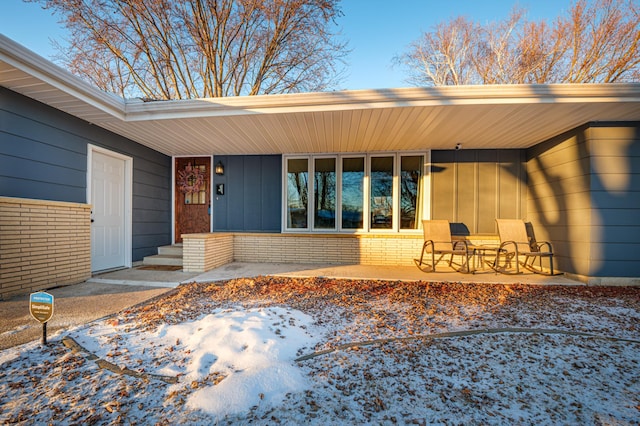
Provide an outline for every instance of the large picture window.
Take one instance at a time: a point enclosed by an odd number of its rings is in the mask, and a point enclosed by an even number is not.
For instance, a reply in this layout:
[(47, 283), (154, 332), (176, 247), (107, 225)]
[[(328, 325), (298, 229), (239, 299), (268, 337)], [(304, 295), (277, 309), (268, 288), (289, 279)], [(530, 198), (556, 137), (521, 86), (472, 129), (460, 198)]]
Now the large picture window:
[(286, 198), (284, 228), (291, 231), (341, 231), (345, 232), (364, 231), (396, 232), (420, 229), (423, 217), (426, 186), (424, 182), (426, 158), (425, 154), (410, 154), (390, 153), (371, 155), (317, 155), (285, 157)]

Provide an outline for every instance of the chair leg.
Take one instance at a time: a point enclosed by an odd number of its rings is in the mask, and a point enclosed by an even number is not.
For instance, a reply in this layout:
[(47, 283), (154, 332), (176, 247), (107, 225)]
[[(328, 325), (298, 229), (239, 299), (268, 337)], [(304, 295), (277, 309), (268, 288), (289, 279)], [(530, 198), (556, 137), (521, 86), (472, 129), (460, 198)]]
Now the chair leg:
[(427, 244), (423, 244), (423, 245), (420, 257), (420, 259), (414, 259), (414, 262), (419, 269), (422, 269), (423, 262), (426, 248)]
[(424, 244), (421, 251), (420, 259), (414, 259), (414, 261), (419, 268), (422, 264), (423, 259), (424, 255)]

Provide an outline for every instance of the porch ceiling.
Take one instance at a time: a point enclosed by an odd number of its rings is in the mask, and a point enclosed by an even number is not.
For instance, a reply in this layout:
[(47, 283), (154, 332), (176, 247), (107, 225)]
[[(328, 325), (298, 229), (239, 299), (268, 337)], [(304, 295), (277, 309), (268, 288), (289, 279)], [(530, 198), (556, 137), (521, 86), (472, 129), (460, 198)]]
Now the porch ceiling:
[(387, 151), (396, 150), (450, 149), (460, 142), (465, 149), (502, 148), (526, 148), (590, 121), (640, 121), (640, 84), (623, 84), (472, 86), (371, 90), (153, 102), (122, 99), (97, 89), (0, 34), (0, 85), (104, 128), (168, 155), (258, 154)]

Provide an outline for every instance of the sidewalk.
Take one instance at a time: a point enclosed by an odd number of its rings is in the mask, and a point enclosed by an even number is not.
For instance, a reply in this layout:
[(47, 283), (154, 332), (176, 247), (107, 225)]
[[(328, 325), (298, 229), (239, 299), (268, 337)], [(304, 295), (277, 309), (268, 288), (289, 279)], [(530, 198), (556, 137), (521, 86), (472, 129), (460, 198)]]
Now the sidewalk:
[[(80, 284), (52, 289), (46, 291), (54, 296), (54, 309), (53, 316), (47, 324), (47, 336), (52, 336), (59, 332), (115, 313), (160, 295), (172, 289), (167, 287), (151, 287), (147, 285), (126, 285), (100, 284), (85, 282)], [(42, 338), (42, 325), (29, 314), (29, 295), (22, 295), (0, 302), (0, 350)]]

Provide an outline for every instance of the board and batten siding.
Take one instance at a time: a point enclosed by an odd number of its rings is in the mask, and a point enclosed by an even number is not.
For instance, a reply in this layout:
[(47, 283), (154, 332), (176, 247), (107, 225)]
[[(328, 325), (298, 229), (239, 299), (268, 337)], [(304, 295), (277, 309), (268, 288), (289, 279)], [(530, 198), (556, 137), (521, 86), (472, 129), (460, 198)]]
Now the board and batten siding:
[(431, 180), (432, 184), (431, 205), (431, 219), (448, 219), (452, 224), (452, 231), (457, 234), (497, 234), (495, 218), (522, 218), (526, 207), (526, 159), (524, 150), (449, 150), (443, 151), (433, 150), (431, 154)]
[(0, 196), (78, 203), (87, 203), (87, 144), (93, 144), (133, 158), (132, 243), (132, 261), (139, 261), (145, 256), (157, 254), (157, 247), (171, 243), (171, 158), (111, 132), (4, 88), (0, 87)]
[[(281, 232), (282, 166), (282, 157), (278, 155), (248, 155), (246, 156), (214, 156), (214, 163), (222, 162), (225, 170), (223, 175), (214, 175), (214, 192), (212, 200), (214, 231), (219, 232)], [(215, 190), (217, 184), (225, 184), (225, 195), (217, 195)]]
[(614, 283), (613, 277), (640, 278), (640, 265), (637, 255), (640, 251), (640, 123), (601, 123), (589, 123), (532, 148), (527, 151), (529, 180), (528, 217), (536, 228), (537, 238), (549, 240), (553, 243), (559, 269), (586, 279), (592, 283)]

